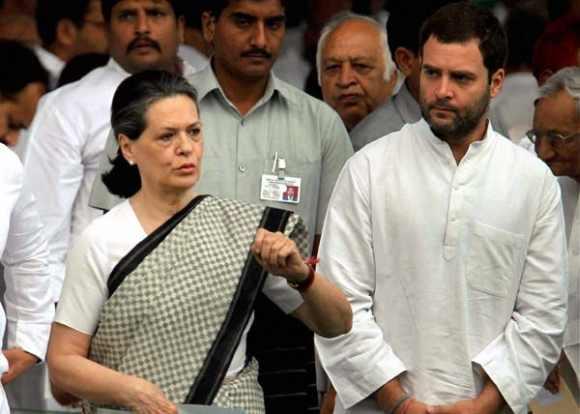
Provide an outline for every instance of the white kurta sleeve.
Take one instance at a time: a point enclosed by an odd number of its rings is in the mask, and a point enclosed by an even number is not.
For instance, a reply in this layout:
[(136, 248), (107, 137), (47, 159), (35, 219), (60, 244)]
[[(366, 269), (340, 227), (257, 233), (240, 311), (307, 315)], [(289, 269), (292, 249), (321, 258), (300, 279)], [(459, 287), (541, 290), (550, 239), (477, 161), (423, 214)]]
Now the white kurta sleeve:
[(58, 96), (52, 96), (60, 91), (56, 91), (47, 96), (40, 110), (36, 115), (30, 130), (29, 145), (25, 161), (25, 185), (30, 188), (38, 201), (40, 217), (45, 228), (49, 247), (52, 272), (56, 278), (53, 283), (53, 288), (54, 301), (58, 301), (58, 297), (65, 272), (65, 263), (70, 241), (73, 204), (78, 193), (83, 177), (82, 148), (80, 148), (80, 136), (79, 125), (74, 125), (60, 113), (55, 101)]
[(1, 259), (5, 267), (4, 274), (6, 287), (5, 296), (5, 309), (7, 320), (7, 347), (19, 347), (41, 359), (45, 356), (50, 329), (54, 314), (54, 306), (50, 289), (51, 283), (51, 276), (48, 264), (48, 257), (46, 241), (33, 196), (20, 186), (18, 198), (11, 213), (6, 245)]
[(532, 400), (543, 385), (545, 379), (558, 360), (563, 342), (563, 335), (566, 323), (567, 257), (562, 206), (559, 186), (551, 173), (546, 172), (540, 198), (534, 228), (529, 241), (525, 264), (513, 313), (503, 332), (472, 360), (481, 366), (498, 388), (513, 413), (527, 413), (527, 401)]
[(319, 252), (320, 262), (318, 270), (342, 289), (352, 306), (353, 314), (353, 326), (350, 332), (335, 338), (325, 338), (315, 335), (315, 342), (322, 364), (337, 392), (338, 397), (347, 409), (366, 398), (382, 386), (405, 370), (403, 363), (384, 340), (382, 332), (375, 320), (373, 313), (373, 307), (375, 284), (375, 267), (371, 229), (371, 209), (369, 197), (369, 170), (365, 158), (355, 155), (346, 165), (337, 182), (329, 206), (326, 218)]

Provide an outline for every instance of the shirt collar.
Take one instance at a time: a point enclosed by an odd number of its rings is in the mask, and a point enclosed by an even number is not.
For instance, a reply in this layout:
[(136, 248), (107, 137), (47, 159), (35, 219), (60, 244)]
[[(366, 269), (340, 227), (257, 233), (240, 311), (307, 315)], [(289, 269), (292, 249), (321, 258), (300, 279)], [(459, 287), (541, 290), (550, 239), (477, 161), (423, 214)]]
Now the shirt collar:
[(395, 97), (394, 100), (395, 105), (405, 123), (413, 123), (420, 119), (421, 119), (421, 110), (419, 105), (415, 99), (411, 94), (405, 82), (403, 82), (399, 91)]
[[(186, 77), (191, 76), (196, 71), (194, 67), (187, 62), (182, 60), (179, 57), (179, 65), (181, 69), (181, 76)], [(122, 74), (125, 77), (129, 77), (131, 74), (124, 69), (121, 65), (112, 58), (110, 58), (107, 64), (107, 67), (113, 70), (118, 73)]]
[[(198, 73), (197, 91), (199, 101), (203, 100), (208, 94), (217, 90), (222, 97), (227, 100), (227, 98), (216, 77), (211, 62), (207, 66)], [(258, 107), (271, 100), (275, 94), (289, 100), (292, 96), (290, 93), (288, 86), (281, 81), (271, 72), (268, 81), (264, 95), (262, 97), (254, 107)]]
[[(434, 135), (428, 123), (423, 118), (416, 124), (419, 129), (419, 135), (422, 137), (426, 137), (429, 142), (437, 149), (445, 148), (449, 148), (449, 145), (444, 141)], [(483, 139), (471, 143), (469, 152), (477, 151), (478, 152), (491, 147), (496, 138), (496, 134), (490, 121), (488, 119), (485, 136)]]

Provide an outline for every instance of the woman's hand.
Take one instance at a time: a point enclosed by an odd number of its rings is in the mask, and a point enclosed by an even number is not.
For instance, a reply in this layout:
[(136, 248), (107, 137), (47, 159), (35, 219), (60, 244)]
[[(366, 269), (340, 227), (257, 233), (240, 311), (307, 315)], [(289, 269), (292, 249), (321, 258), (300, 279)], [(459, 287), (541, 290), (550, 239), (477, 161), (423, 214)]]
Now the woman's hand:
[(258, 261), (269, 273), (284, 277), (291, 282), (300, 282), (306, 279), (309, 273), (309, 268), (301, 256), (295, 243), (280, 232), (273, 233), (263, 229), (259, 229), (256, 234), (255, 241), (251, 249)]
[(141, 414), (177, 414), (178, 412), (176, 405), (169, 401), (159, 387), (141, 378), (130, 376), (128, 383), (128, 392), (127, 396), (128, 400), (126, 406), (133, 412)]

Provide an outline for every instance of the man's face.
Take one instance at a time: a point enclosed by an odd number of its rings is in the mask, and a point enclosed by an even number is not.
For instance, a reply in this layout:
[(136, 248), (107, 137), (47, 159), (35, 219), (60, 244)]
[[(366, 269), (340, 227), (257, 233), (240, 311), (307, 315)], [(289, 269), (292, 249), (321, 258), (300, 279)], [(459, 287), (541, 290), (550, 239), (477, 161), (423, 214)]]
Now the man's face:
[(495, 97), (501, 89), (504, 74), (502, 68), (496, 72), (489, 83), (488, 72), (483, 62), (478, 40), (473, 39), (463, 43), (442, 43), (432, 36), (425, 44), (423, 48), (423, 56), (420, 80), (420, 104), (423, 116), (436, 136), (450, 143), (461, 143), (466, 141), (474, 131), (479, 128), (483, 129), (487, 118), (486, 114), (491, 97)]
[(106, 26), (102, 14), (100, 4), (100, 0), (90, 0), (87, 12), (84, 17), (82, 25), (78, 30), (77, 34), (75, 55), (90, 53), (107, 53), (108, 49), (108, 43), (106, 31)]
[(177, 56), (177, 48), (183, 37), (183, 22), (177, 19), (169, 2), (165, 0), (122, 0), (113, 7), (109, 29), (109, 36), (110, 54), (128, 73), (135, 73), (149, 69), (160, 69), (174, 72), (176, 68)]
[(395, 75), (385, 81), (385, 59), (384, 46), (377, 28), (368, 22), (357, 20), (351, 20), (342, 24), (333, 32), (328, 37), (321, 53), (321, 87), (324, 100), (338, 112), (349, 131), (365, 117), (390, 97), (396, 80)]
[(219, 17), (204, 15), (204, 35), (207, 41), (214, 46), (214, 62), (216, 69), (228, 73), (231, 77), (242, 80), (255, 81), (267, 78), (274, 63), (279, 54), (285, 31), (285, 19), (284, 10), (280, 0), (241, 0), (232, 2), (224, 9)]
[(39, 100), (46, 91), (45, 85), (36, 82), (29, 84), (13, 97), (9, 99), (0, 99), (0, 141), (10, 146), (16, 145), (16, 141), (19, 135), (19, 131), (29, 127), (33, 119)]
[[(580, 179), (580, 119), (576, 111), (576, 101), (563, 89), (556, 94), (540, 99), (536, 105), (533, 124), (536, 135), (535, 149), (538, 155), (550, 168), (556, 176), (569, 176), (576, 179)], [(564, 140), (549, 137), (559, 136), (566, 137), (571, 136), (571, 138)]]

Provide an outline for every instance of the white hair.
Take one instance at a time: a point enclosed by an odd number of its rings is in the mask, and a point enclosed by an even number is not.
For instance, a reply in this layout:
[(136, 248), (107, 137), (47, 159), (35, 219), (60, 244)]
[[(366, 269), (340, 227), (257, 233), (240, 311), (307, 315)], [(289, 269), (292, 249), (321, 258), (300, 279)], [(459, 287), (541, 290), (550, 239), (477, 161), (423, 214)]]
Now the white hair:
[(380, 35), (384, 57), (385, 67), (384, 80), (388, 82), (392, 76), (396, 74), (396, 70), (388, 44), (387, 33), (385, 28), (372, 18), (362, 15), (346, 11), (338, 14), (331, 19), (323, 28), (317, 46), (316, 60), (318, 80), (319, 85), (321, 85), (322, 61), (322, 51), (330, 34), (340, 27), (345, 22), (353, 20), (357, 20), (369, 23), (376, 28)]
[(576, 66), (572, 67), (568, 67), (561, 69), (550, 77), (539, 89), (539, 99), (551, 96), (563, 90), (564, 90), (576, 101), (576, 114), (579, 119), (580, 117), (580, 67)]

